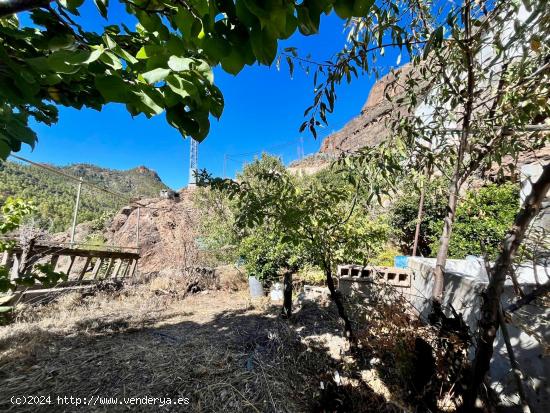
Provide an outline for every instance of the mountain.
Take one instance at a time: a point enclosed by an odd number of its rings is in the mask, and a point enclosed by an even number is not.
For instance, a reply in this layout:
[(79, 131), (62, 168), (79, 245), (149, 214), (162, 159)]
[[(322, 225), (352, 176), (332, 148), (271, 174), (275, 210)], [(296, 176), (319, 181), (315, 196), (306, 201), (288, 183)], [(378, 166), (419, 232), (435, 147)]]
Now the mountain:
[[(37, 209), (34, 219), (35, 223), (42, 228), (54, 232), (66, 230), (71, 224), (77, 189), (77, 182), (39, 167), (8, 161), (0, 164), (0, 204), (9, 196), (21, 197), (32, 201)], [(159, 197), (159, 191), (168, 188), (162, 181), (156, 172), (142, 166), (128, 170), (116, 170), (104, 168), (89, 164), (74, 164), (69, 166), (59, 167), (48, 165), (64, 173), (77, 177), (81, 177), (84, 181), (93, 183), (101, 187), (123, 195), (128, 198), (146, 197)], [(94, 221), (97, 226), (101, 225), (127, 203), (124, 199), (91, 188), (87, 185), (83, 185), (81, 196), (81, 203), (77, 222)]]
[[(391, 99), (398, 99), (404, 95), (408, 77), (414, 75), (410, 63), (399, 68), (395, 73), (390, 73), (378, 80), (371, 88), (366, 102), (361, 110), (360, 114), (351, 120), (340, 130), (326, 137), (321, 144), (320, 152), (332, 156), (338, 155), (342, 152), (353, 152), (365, 146), (375, 146), (381, 143), (388, 136), (389, 132), (386, 122), (393, 111), (397, 110), (404, 114), (409, 110), (405, 105), (395, 105), (387, 99), (388, 95)], [(420, 86), (419, 93), (424, 93), (425, 88)]]
[[(393, 111), (399, 111), (404, 116), (409, 108), (403, 104), (399, 105), (390, 101), (388, 97), (396, 101), (404, 96), (408, 78), (414, 76), (411, 64), (405, 64), (394, 72), (390, 73), (376, 81), (369, 91), (368, 97), (359, 114), (346, 123), (342, 129), (327, 136), (321, 144), (319, 153), (294, 162), (290, 166), (290, 172), (297, 174), (308, 174), (313, 173), (330, 165), (331, 161), (343, 153), (352, 153), (366, 146), (376, 146), (385, 140), (390, 132), (386, 122)], [(427, 92), (427, 85), (423, 84), (419, 86), (420, 96)]]

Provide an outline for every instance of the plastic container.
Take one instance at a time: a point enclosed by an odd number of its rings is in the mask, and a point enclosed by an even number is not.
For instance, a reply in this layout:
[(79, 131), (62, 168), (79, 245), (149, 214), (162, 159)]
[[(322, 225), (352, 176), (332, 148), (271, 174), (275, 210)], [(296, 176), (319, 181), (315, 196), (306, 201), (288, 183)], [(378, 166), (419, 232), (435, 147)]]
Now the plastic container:
[(395, 256), (394, 261), (394, 266), (398, 268), (402, 268), (404, 269), (408, 267), (408, 257), (406, 256)]
[(270, 297), (271, 301), (282, 301), (283, 299), (283, 291), (282, 286), (281, 284), (277, 282), (272, 287), (270, 293)]
[(264, 296), (264, 292), (262, 283), (254, 276), (249, 276), (248, 280), (249, 284), (249, 289), (251, 297), (254, 298), (262, 297)]

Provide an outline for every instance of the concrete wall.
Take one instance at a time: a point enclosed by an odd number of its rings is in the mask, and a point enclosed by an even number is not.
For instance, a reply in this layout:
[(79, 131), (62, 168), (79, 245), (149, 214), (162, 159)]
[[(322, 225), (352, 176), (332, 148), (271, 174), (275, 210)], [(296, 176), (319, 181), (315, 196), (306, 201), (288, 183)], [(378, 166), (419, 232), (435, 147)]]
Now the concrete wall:
[[(547, 324), (550, 319), (550, 310), (529, 304), (516, 314), (508, 328), (515, 354), (524, 374), (529, 400), (537, 412), (550, 411), (550, 354), (545, 354), (545, 349), (550, 341), (550, 332)], [(481, 300), (480, 294), (487, 286), (487, 277), (483, 265), (472, 260), (449, 260), (446, 267), (444, 304), (453, 306), (463, 317), (472, 332), (476, 332)], [(490, 375), (491, 385), (500, 396), (503, 404), (508, 405), (515, 404), (518, 400), (505, 345), (501, 334), (499, 331), (491, 364)], [(410, 301), (424, 318), (429, 310), (428, 302), (433, 284), (433, 270), (435, 266), (435, 259), (430, 259), (414, 257), (409, 259), (408, 263), (412, 273)], [(532, 269), (523, 267), (520, 274), (521, 287), (527, 293), (535, 287)], [(507, 281), (502, 301), (504, 306), (514, 301), (516, 296), (511, 283)], [(548, 269), (538, 266), (539, 275)]]

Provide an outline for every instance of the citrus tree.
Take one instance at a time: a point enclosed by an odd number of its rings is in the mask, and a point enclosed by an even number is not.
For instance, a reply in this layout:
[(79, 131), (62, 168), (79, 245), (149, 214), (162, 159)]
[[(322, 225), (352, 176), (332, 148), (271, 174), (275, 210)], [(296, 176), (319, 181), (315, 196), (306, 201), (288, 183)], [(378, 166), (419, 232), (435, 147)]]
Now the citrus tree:
[[(253, 233), (260, 228), (267, 228), (278, 238), (277, 245), (283, 249), (304, 251), (305, 259), (323, 270), (327, 287), (343, 321), (346, 335), (353, 344), (354, 338), (352, 323), (347, 314), (343, 297), (335, 287), (334, 275), (337, 264), (350, 260), (366, 264), (377, 254), (388, 239), (389, 226), (384, 222), (373, 219), (369, 211), (369, 206), (383, 190), (382, 185), (376, 185), (371, 181), (372, 187), (363, 186), (359, 189), (357, 177), (345, 169), (338, 170), (344, 179), (328, 179), (323, 174), (302, 180), (290, 175), (286, 170), (275, 168), (263, 168), (258, 162), (244, 174), (249, 179), (236, 181), (228, 179), (214, 178), (204, 170), (199, 175), (199, 184), (225, 192), (235, 203), (235, 226), (239, 231)], [(287, 271), (285, 275), (285, 296), (283, 311), (286, 316), (291, 314), (291, 272)]]

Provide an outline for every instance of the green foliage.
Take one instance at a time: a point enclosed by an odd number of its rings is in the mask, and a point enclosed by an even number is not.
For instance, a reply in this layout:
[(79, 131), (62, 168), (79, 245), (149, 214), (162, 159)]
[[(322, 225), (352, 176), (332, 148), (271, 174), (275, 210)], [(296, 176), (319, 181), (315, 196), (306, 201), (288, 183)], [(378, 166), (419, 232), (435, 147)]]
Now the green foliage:
[(198, 232), (200, 235), (198, 241), (200, 249), (205, 252), (213, 259), (215, 264), (227, 264), (236, 262), (238, 255), (237, 249), (240, 238), (234, 227), (234, 217), (230, 202), (226, 195), (221, 191), (204, 188), (197, 188), (193, 194), (193, 202), (196, 209), (200, 212), (199, 219)]
[[(33, 271), (23, 272), (13, 279), (8, 268), (0, 265), (0, 293), (16, 289), (18, 285), (25, 286), (33, 286), (37, 281), (48, 287), (54, 285), (60, 280), (65, 280), (67, 276), (65, 274), (55, 272), (50, 264), (36, 264)], [(0, 225), (0, 235), (4, 235), (17, 229), (21, 223), (23, 218), (31, 214), (34, 210), (32, 203), (21, 199), (8, 198), (2, 206), (1, 210)], [(8, 250), (14, 246), (12, 244), (0, 240), (0, 251)]]
[(390, 227), (385, 216), (371, 217), (360, 212), (352, 214), (351, 218), (346, 222), (341, 230), (348, 238), (335, 249), (334, 256), (336, 263), (354, 263), (376, 265), (384, 260), (384, 254), (391, 231)]
[[(320, 16), (336, 7), (339, 15), (360, 16), (370, 14), (374, 2), (357, 1), (347, 2), (328, 0), (284, 1), (239, 0), (233, 1), (195, 0), (190, 1), (148, 0), (118, 0), (124, 5), (126, 13), (138, 22), (132, 29), (111, 15), (108, 0), (95, 0), (99, 14), (106, 19), (102, 33), (91, 30), (87, 21), (79, 16), (83, 1), (36, 2), (23, 25), (16, 14), (9, 15), (11, 2), (2, 2), (0, 12), (0, 102), (0, 159), (5, 159), (11, 151), (18, 151), (22, 143), (35, 144), (36, 136), (29, 126), (30, 119), (50, 125), (58, 120), (58, 105), (80, 109), (85, 106), (98, 110), (112, 102), (123, 103), (130, 114), (151, 117), (165, 112), (167, 122), (183, 135), (202, 141), (210, 129), (210, 116), (220, 118), (225, 104), (220, 90), (214, 85), (213, 68), (219, 65), (227, 72), (237, 74), (247, 65), (260, 64), (271, 65), (277, 54), (279, 40), (288, 38), (297, 30), (306, 35), (319, 31)], [(379, 24), (388, 19), (386, 14), (378, 13)]]
[(303, 258), (300, 254), (300, 249), (293, 244), (282, 242), (279, 234), (264, 226), (260, 226), (242, 239), (239, 245), (239, 253), (241, 257), (245, 262), (245, 268), (248, 275), (253, 276), (264, 282), (268, 282), (278, 277), (283, 269), (294, 270), (303, 264)]
[[(492, 184), (482, 188), (468, 192), (464, 200), (458, 206), (449, 249), (449, 257), (454, 258), (463, 258), (468, 255), (486, 256), (492, 260), (498, 255), (501, 243), (506, 233), (510, 228), (519, 209), (519, 191), (516, 184), (510, 183), (502, 185)], [(431, 223), (436, 234), (441, 232), (442, 221), (435, 221)], [(433, 237), (431, 246), (434, 256), (437, 252), (439, 238)]]
[[(247, 255), (267, 273), (274, 273), (276, 268), (289, 267), (294, 256), (303, 257), (299, 266), (310, 264), (321, 267), (325, 273), (333, 271), (338, 263), (351, 261), (366, 263), (381, 252), (388, 239), (389, 226), (384, 218), (374, 219), (369, 212), (369, 203), (373, 196), (370, 192), (364, 193), (351, 184), (347, 174), (334, 171), (325, 171), (316, 176), (299, 179), (289, 175), (285, 169), (266, 155), (247, 166), (241, 177), (241, 182), (212, 178), (204, 171), (199, 178), (199, 183), (208, 185), (215, 190), (222, 190), (235, 204), (234, 214), (236, 229), (247, 236), (253, 234), (246, 242), (246, 248), (254, 252)], [(270, 247), (273, 251), (272, 262), (266, 260)], [(306, 251), (305, 256), (295, 251)], [(264, 273), (257, 268), (253, 271)]]
[[(76, 195), (76, 183), (52, 173), (47, 172), (34, 166), (28, 166), (13, 162), (2, 162), (0, 166), (0, 203), (9, 196), (19, 197), (32, 201), (36, 208), (29, 216), (33, 217), (37, 225), (53, 232), (63, 231), (70, 227)], [(130, 197), (145, 196), (158, 196), (160, 189), (167, 188), (155, 173), (145, 168), (137, 168), (127, 171), (118, 171), (100, 168), (92, 165), (79, 164), (60, 168), (60, 170), (119, 193), (124, 193)], [(85, 184), (82, 189), (81, 204), (79, 211), (78, 222), (93, 221), (93, 226), (95, 230), (103, 229), (105, 224), (123, 205), (124, 201), (106, 193), (89, 189)]]
[(298, 270), (297, 274), (297, 278), (306, 284), (313, 285), (324, 285), (326, 277), (322, 269), (307, 263)]
[[(390, 242), (382, 246), (382, 250), (370, 262), (372, 265), (393, 267), (395, 263), (395, 256), (401, 255), (401, 251), (394, 246)], [(394, 228), (391, 229), (394, 230)]]
[[(412, 250), (416, 228), (420, 198), (420, 188), (416, 187), (415, 183), (415, 179), (407, 179), (400, 187), (398, 191), (398, 196), (393, 200), (390, 211), (390, 223), (394, 231), (393, 236), (395, 243), (405, 252), (410, 254)], [(437, 238), (440, 234), (434, 224), (443, 220), (446, 210), (446, 188), (448, 184), (444, 178), (436, 178), (426, 183), (423, 213), (420, 229), (417, 253), (418, 255), (427, 256), (432, 255), (432, 240)]]
[[(18, 198), (8, 197), (2, 205), (1, 210), (2, 219), (0, 222), (0, 234), (4, 235), (17, 229), (21, 225), (23, 218), (36, 210), (32, 203)], [(3, 250), (0, 242), (0, 251)]]
[[(253, 275), (263, 281), (268, 282), (277, 276), (283, 268), (294, 269), (302, 263), (303, 259), (300, 247), (282, 241), (281, 229), (268, 220), (254, 226), (248, 226), (236, 225), (235, 219), (241, 216), (240, 212), (241, 204), (235, 199), (230, 199), (225, 191), (215, 188), (202, 188), (196, 191), (195, 203), (202, 212), (201, 217), (200, 231), (203, 235), (200, 241), (206, 249), (213, 253), (221, 260), (227, 262), (234, 261), (239, 258), (244, 260), (246, 269), (249, 275)], [(285, 168), (280, 159), (263, 153), (261, 158), (257, 159), (249, 164), (238, 174), (237, 179), (245, 182), (257, 191), (261, 191), (265, 194), (271, 191), (258, 176), (268, 173), (286, 173)]]

